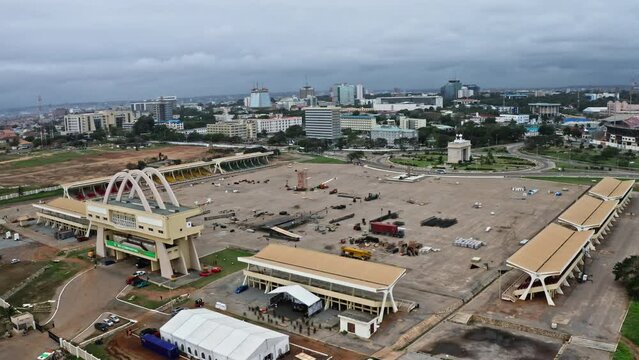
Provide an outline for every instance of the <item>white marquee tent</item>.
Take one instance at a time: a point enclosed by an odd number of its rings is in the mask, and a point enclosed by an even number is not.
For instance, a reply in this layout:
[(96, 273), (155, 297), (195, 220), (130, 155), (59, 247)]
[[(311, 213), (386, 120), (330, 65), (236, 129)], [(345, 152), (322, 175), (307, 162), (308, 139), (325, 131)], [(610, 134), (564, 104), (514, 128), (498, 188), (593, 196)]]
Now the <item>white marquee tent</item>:
[(207, 309), (201, 308), (181, 311), (160, 328), (161, 338), (171, 343), (176, 344), (181, 351), (196, 358), (206, 360), (274, 360), (289, 351), (289, 336)]
[(287, 294), (294, 301), (302, 304), (307, 307), (307, 314), (309, 317), (318, 312), (322, 310), (322, 300), (317, 296), (304, 288), (300, 285), (289, 285), (279, 287), (269, 292), (269, 294)]

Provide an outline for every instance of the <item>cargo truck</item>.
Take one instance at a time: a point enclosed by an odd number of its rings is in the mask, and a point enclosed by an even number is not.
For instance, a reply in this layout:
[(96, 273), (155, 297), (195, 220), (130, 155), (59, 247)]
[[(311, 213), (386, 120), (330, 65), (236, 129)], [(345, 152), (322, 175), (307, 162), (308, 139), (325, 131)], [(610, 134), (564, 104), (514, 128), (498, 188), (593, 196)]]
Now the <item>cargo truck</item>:
[(405, 229), (394, 224), (389, 223), (375, 222), (370, 222), (370, 233), (385, 235), (403, 238), (405, 234)]
[(368, 260), (372, 257), (372, 253), (370, 251), (362, 249), (354, 248), (355, 247), (341, 246), (342, 256), (349, 257), (362, 260)]
[(168, 359), (178, 359), (179, 355), (179, 351), (177, 346), (162, 339), (152, 334), (145, 334), (140, 337), (141, 342), (142, 346), (151, 350), (163, 356)]

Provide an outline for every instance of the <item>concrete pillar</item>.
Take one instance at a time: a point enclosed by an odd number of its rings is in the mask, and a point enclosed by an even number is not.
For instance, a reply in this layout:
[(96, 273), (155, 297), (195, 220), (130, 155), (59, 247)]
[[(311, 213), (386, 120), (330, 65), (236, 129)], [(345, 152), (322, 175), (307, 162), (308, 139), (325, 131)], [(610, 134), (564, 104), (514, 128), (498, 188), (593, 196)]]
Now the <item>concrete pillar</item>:
[(124, 253), (120, 251), (115, 251), (116, 262), (117, 261), (123, 260), (126, 256), (125, 253)]
[(96, 239), (96, 255), (101, 257), (105, 257), (106, 255), (105, 238), (105, 228), (100, 225), (98, 225)]
[(165, 245), (160, 241), (155, 241), (156, 249), (157, 256), (159, 261), (161, 276), (168, 279), (172, 279), (173, 275), (174, 275), (171, 263), (168, 256)]
[(388, 294), (388, 291), (384, 291), (383, 296), (383, 298), (381, 306), (380, 311), (378, 311), (378, 319), (377, 323), (379, 324), (383, 321), (384, 315), (386, 308), (386, 302)]
[(521, 300), (525, 300), (531, 289), (533, 284), (536, 279), (536, 277), (531, 276), (529, 285), (528, 286), (526, 290), (522, 294), (519, 299)]
[(561, 286), (558, 286), (556, 290), (557, 293), (562, 295), (564, 294), (561, 288)]
[(392, 307), (394, 313), (398, 311), (398, 309), (395, 300), (394, 301), (393, 290), (395, 288), (391, 287), (389, 290), (389, 294)]
[(155, 271), (159, 270), (159, 263), (156, 261), (151, 261), (151, 271)]
[(552, 306), (555, 306), (555, 304), (552, 299), (548, 290), (545, 284), (545, 278), (540, 278), (541, 283), (547, 300), (547, 303)]
[(203, 270), (202, 269), (198, 254), (194, 243), (193, 239), (184, 238), (187, 243), (190, 261), (188, 262), (187, 263), (190, 268), (199, 271)]

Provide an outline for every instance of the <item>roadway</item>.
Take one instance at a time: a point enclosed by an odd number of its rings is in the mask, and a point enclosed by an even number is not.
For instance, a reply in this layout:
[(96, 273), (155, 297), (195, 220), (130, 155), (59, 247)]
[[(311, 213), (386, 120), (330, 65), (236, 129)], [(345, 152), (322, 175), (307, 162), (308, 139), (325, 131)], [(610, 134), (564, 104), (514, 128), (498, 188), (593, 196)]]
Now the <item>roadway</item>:
[[(574, 172), (559, 172), (553, 173), (548, 171), (557, 168), (554, 160), (543, 156), (521, 152), (521, 148), (525, 145), (522, 142), (504, 145), (510, 155), (524, 159), (533, 162), (534, 166), (526, 169), (494, 172), (468, 171), (461, 171), (447, 170), (447, 174), (436, 174), (430, 170), (413, 167), (411, 167), (411, 173), (420, 174), (435, 175), (441, 177), (475, 177), (496, 176), (511, 177), (534, 176), (557, 176), (580, 177), (602, 177), (606, 176), (625, 177), (635, 177), (639, 175), (639, 172), (624, 170), (614, 169), (610, 171), (595, 171), (597, 170)], [(373, 157), (361, 162), (370, 168), (405, 173), (406, 167), (392, 163), (389, 158), (389, 155), (373, 155)], [(334, 156), (346, 159), (347, 152), (333, 152)]]

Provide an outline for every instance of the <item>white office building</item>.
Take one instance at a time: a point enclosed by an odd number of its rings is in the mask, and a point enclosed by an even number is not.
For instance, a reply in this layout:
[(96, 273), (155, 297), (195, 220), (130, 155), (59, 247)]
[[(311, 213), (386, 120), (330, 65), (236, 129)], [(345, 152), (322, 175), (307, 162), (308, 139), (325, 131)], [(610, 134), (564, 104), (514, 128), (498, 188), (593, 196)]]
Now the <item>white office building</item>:
[(207, 360), (275, 360), (290, 352), (289, 336), (213, 311), (203, 308), (182, 310), (160, 328), (160, 335), (163, 340), (176, 345), (181, 352), (185, 353), (191, 358)]
[(341, 137), (340, 113), (339, 108), (333, 107), (309, 107), (305, 109), (305, 126), (306, 136), (309, 138), (323, 139), (330, 140), (335, 140)]
[(530, 122), (530, 116), (527, 114), (502, 114), (494, 119), (497, 121), (495, 122), (500, 123), (509, 123), (514, 120), (517, 125), (523, 124), (529, 124)]
[(395, 140), (403, 138), (411, 139), (413, 138), (417, 138), (418, 135), (416, 130), (408, 129), (402, 129), (398, 127), (392, 126), (384, 125), (374, 127), (371, 131), (371, 139), (375, 140), (379, 138), (386, 140), (388, 146), (395, 146)]
[(274, 133), (281, 131), (286, 131), (290, 127), (296, 125), (302, 126), (303, 122), (301, 117), (275, 117), (277, 118), (261, 119), (256, 119), (252, 120), (256, 125), (256, 129), (257, 133), (261, 133), (264, 131), (269, 134)]
[(420, 128), (427, 127), (428, 123), (426, 119), (416, 118), (409, 118), (404, 116), (400, 116), (399, 119), (399, 127), (402, 129), (411, 129), (416, 130)]
[(376, 119), (375, 115), (370, 114), (362, 115), (346, 115), (342, 114), (340, 119), (340, 123), (341, 129), (350, 129), (356, 131), (364, 131), (369, 132), (376, 124)]
[(364, 100), (364, 94), (365, 92), (363, 84), (357, 84), (355, 87), (355, 99), (360, 101), (363, 100)]

